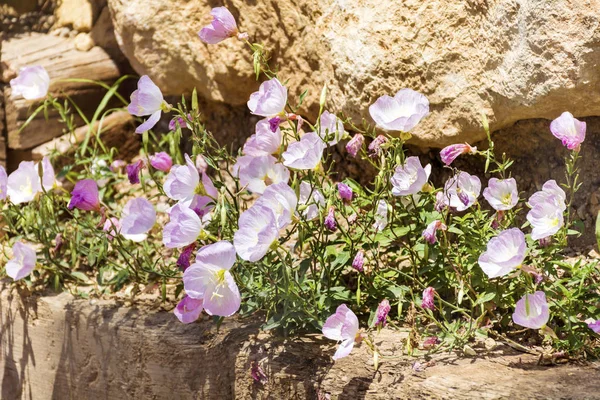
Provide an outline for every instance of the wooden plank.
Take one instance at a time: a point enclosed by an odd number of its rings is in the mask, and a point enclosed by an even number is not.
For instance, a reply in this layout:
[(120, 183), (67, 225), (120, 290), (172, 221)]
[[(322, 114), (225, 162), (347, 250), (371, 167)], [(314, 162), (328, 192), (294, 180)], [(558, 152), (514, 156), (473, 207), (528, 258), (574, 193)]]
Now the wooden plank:
[[(2, 70), (0, 75), (5, 84), (17, 75), (20, 68), (29, 65), (41, 65), (46, 68), (51, 78), (50, 93), (59, 99), (70, 98), (79, 106), (87, 117), (91, 117), (106, 91), (98, 85), (80, 82), (66, 82), (62, 79), (81, 78), (110, 83), (115, 81), (120, 75), (118, 67), (104, 50), (96, 46), (86, 53), (75, 49), (73, 39), (43, 34), (32, 34), (27, 36), (15, 37), (3, 43), (0, 56)], [(27, 101), (20, 96), (13, 96), (9, 85), (3, 90), (6, 101), (6, 125), (8, 145), (9, 149), (30, 149), (65, 133), (63, 124), (57, 112), (50, 112), (46, 121), (43, 114), (38, 115), (26, 128), (19, 132), (20, 128), (39, 103), (38, 101)], [(84, 123), (80, 118), (76, 118), (76, 125), (80, 127)]]

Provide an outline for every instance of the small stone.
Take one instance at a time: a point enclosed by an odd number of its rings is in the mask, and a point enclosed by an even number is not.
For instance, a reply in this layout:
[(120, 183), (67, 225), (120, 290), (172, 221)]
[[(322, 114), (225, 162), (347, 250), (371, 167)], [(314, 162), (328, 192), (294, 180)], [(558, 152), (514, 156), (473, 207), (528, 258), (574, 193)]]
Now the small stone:
[(86, 52), (93, 48), (95, 44), (93, 40), (89, 34), (85, 33), (79, 33), (75, 38), (74, 45), (77, 50)]
[(471, 346), (467, 345), (466, 344), (463, 348), (463, 351), (466, 356), (476, 356), (477, 354), (477, 353)]
[(494, 350), (497, 346), (497, 344), (495, 340), (491, 338), (486, 338), (484, 342), (484, 347), (485, 345), (486, 350), (490, 351)]

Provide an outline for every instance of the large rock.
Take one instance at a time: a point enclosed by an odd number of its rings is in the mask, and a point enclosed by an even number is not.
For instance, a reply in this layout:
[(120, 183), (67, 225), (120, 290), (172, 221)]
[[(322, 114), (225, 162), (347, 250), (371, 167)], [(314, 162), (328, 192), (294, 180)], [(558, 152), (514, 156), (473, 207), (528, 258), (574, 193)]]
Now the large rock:
[[(416, 145), (437, 147), (458, 141), (476, 141), (484, 138), (480, 115), (487, 113), (494, 131), (520, 120), (534, 118), (554, 118), (567, 108), (577, 116), (600, 115), (598, 67), (600, 38), (600, 3), (596, 0), (472, 0), (464, 1), (442, 0), (307, 0), (255, 1), (231, 0), (227, 5), (239, 22), (241, 29), (273, 51), (271, 65), (279, 67), (282, 79), (289, 79), (290, 93), (296, 96), (306, 88), (310, 89), (304, 114), (314, 118), (321, 88), (326, 83), (330, 90), (329, 108), (344, 113), (358, 122), (363, 117), (370, 121), (367, 108), (379, 95), (392, 94), (405, 86), (427, 94), (431, 102), (431, 115), (414, 130)], [(150, 75), (166, 93), (188, 92), (195, 86), (207, 99), (242, 105), (258, 85), (252, 78), (251, 56), (242, 43), (232, 39), (219, 45), (207, 46), (198, 39), (196, 32), (210, 21), (209, 11), (216, 3), (207, 1), (183, 2), (176, 0), (108, 0), (120, 46), (137, 72)]]

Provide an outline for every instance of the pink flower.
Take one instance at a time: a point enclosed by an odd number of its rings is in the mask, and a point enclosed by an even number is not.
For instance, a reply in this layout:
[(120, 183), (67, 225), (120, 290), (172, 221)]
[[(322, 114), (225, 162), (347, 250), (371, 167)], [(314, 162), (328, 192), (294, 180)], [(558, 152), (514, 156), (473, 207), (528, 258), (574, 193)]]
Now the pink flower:
[(554, 180), (550, 180), (544, 184), (542, 190), (535, 193), (529, 198), (528, 205), (533, 208), (527, 213), (527, 219), (532, 227), (531, 237), (535, 240), (544, 239), (556, 234), (564, 224), (564, 212), (566, 209), (566, 196), (564, 191), (558, 186)]
[(600, 320), (592, 320), (588, 321), (590, 322), (586, 321), (589, 328), (593, 331), (598, 334), (600, 334)]
[(235, 19), (229, 10), (225, 7), (217, 7), (212, 9), (210, 14), (214, 17), (211, 23), (203, 28), (201, 30), (198, 34), (202, 41), (208, 44), (216, 44), (228, 38), (237, 36), (241, 39), (245, 38), (244, 34), (239, 33)]
[(103, 231), (105, 231), (107, 235), (107, 238), (110, 240), (114, 239), (120, 232), (120, 222), (117, 218), (113, 217), (106, 219), (103, 226)]
[(530, 198), (528, 202), (528, 207), (534, 208), (541, 204), (551, 203), (553, 204), (562, 211), (566, 210), (566, 195), (563, 189), (559, 187), (555, 180), (550, 180), (545, 182), (543, 186), (541, 191), (535, 192)]
[(434, 288), (432, 287), (427, 287), (423, 292), (421, 307), (425, 309), (435, 310), (434, 297), (434, 296), (436, 292)]
[(393, 97), (386, 95), (380, 97), (369, 108), (370, 115), (379, 127), (387, 130), (408, 132), (414, 128), (429, 112), (429, 101), (425, 96), (411, 89), (402, 89)]
[(348, 203), (352, 201), (353, 195), (353, 191), (351, 187), (341, 182), (337, 184), (338, 192), (338, 193), (340, 197), (343, 201)]
[(337, 144), (343, 137), (345, 133), (344, 127), (342, 121), (334, 114), (324, 111), (320, 117), (319, 122), (319, 127), (318, 134), (322, 141), (326, 143), (330, 146)]
[(385, 300), (382, 300), (378, 307), (376, 312), (376, 316), (375, 325), (379, 325), (383, 327), (386, 325), (387, 321), (387, 317), (390, 311), (391, 311), (391, 307), (389, 302), (387, 299), (383, 299)]
[(357, 337), (359, 333), (359, 325), (358, 318), (344, 303), (336, 309), (336, 313), (330, 316), (326, 321), (322, 329), (323, 335), (329, 339), (340, 341), (342, 341), (333, 357), (334, 361), (346, 356), (349, 355), (354, 346)]
[(316, 132), (311, 132), (303, 135), (300, 141), (294, 142), (289, 144), (287, 150), (282, 155), (283, 163), (286, 167), (298, 170), (310, 170), (316, 168), (320, 162), (326, 145), (321, 138)]
[[(182, 129), (187, 128), (187, 124), (185, 119), (183, 117), (177, 116), (176, 117), (172, 119), (169, 123), (168, 127), (170, 131), (174, 131), (176, 130), (178, 126)], [(191, 114), (187, 114), (188, 117), (191, 121), (192, 117)]]
[(431, 171), (431, 166), (429, 165), (423, 168), (418, 157), (412, 156), (406, 159), (404, 164), (396, 167), (395, 172), (390, 181), (393, 187), (391, 192), (395, 196), (400, 196), (413, 195), (421, 191), (423, 187), (427, 182)]
[(87, 211), (99, 211), (100, 205), (98, 187), (95, 181), (91, 179), (85, 179), (77, 182), (71, 194), (71, 199), (68, 205), (69, 210), (76, 208)]
[(253, 114), (268, 117), (275, 116), (284, 112), (287, 101), (287, 88), (281, 84), (277, 78), (273, 78), (264, 82), (260, 86), (258, 91), (251, 94), (249, 101), (247, 103), (248, 107)]
[[(53, 189), (56, 184), (56, 179), (54, 170), (52, 165), (49, 159), (46, 155), (41, 161), (42, 171), (42, 186), (44, 190), (48, 191)], [(37, 168), (39, 164), (36, 164), (36, 170)]]
[(220, 241), (201, 248), (197, 253), (195, 263), (185, 270), (183, 277), (184, 289), (189, 297), (197, 299), (203, 299), (203, 306), (208, 314), (225, 317), (233, 315), (239, 309), (241, 302), (241, 297), (237, 286), (233, 277), (229, 271), (233, 266), (236, 260), (236, 253), (232, 243), (225, 241)]
[(128, 201), (123, 210), (120, 222), (122, 236), (135, 242), (141, 242), (147, 238), (147, 232), (153, 227), (156, 220), (156, 211), (150, 202), (144, 198), (136, 198)]
[(519, 199), (516, 181), (514, 178), (502, 179), (491, 178), (488, 183), (488, 187), (484, 189), (483, 194), (484, 197), (493, 208), (498, 211), (503, 211), (512, 209), (517, 204)]
[(444, 231), (448, 228), (446, 226), (442, 221), (438, 220), (434, 220), (436, 221), (431, 222), (423, 232), (422, 235), (425, 240), (430, 244), (433, 244), (437, 242), (436, 231), (439, 229), (443, 231)]
[(126, 166), (126, 170), (128, 178), (131, 184), (136, 184), (140, 183), (140, 173), (145, 164), (143, 160), (139, 160), (135, 162)]
[(551, 122), (550, 129), (554, 136), (562, 141), (562, 144), (570, 150), (579, 151), (581, 143), (585, 140), (586, 130), (586, 123), (575, 119), (570, 112), (563, 112), (560, 116)]
[(119, 159), (112, 162), (109, 168), (111, 171), (115, 173), (119, 171), (128, 164), (123, 160), (121, 160)]
[(463, 154), (476, 154), (478, 148), (473, 147), (466, 143), (464, 144), (453, 144), (446, 147), (441, 150), (440, 154), (442, 161), (445, 165), (449, 165), (459, 156)]
[(4, 167), (0, 165), (0, 200), (5, 200), (7, 197), (7, 181), (8, 179), (6, 171)]
[(289, 179), (290, 173), (288, 169), (281, 163), (277, 163), (277, 159), (269, 155), (256, 157), (246, 156), (238, 157), (237, 162), (233, 168), (234, 174), (240, 179), (240, 184), (253, 193), (262, 194), (269, 185), (282, 182), (287, 183)]
[(21, 68), (18, 77), (10, 81), (13, 96), (21, 95), (25, 100), (34, 100), (42, 98), (46, 96), (50, 85), (50, 78), (44, 67), (38, 65), (34, 66), (28, 66)]
[(335, 209), (334, 207), (330, 207), (327, 215), (324, 220), (324, 225), (327, 229), (331, 231), (335, 231), (337, 228), (337, 224), (335, 218)]
[(380, 232), (384, 230), (388, 223), (388, 217), (387, 219), (388, 211), (388, 203), (384, 200), (379, 200), (377, 208), (374, 216), (375, 222), (373, 226), (376, 230)]
[(281, 183), (271, 185), (266, 188), (263, 194), (255, 203), (253, 207), (259, 206), (267, 208), (271, 210), (275, 218), (276, 224), (278, 229), (284, 229), (291, 221), (298, 202), (295, 192), (284, 182), (279, 182)]
[(527, 247), (524, 233), (518, 228), (513, 228), (502, 232), (488, 242), (486, 251), (480, 255), (478, 262), (482, 270), (490, 279), (507, 275), (507, 274), (522, 265), (527, 251)]
[(364, 270), (364, 252), (363, 250), (359, 250), (355, 256), (352, 263), (352, 267), (359, 272), (363, 272)]
[(514, 323), (530, 329), (539, 329), (545, 326), (549, 319), (549, 307), (546, 298), (545, 293), (541, 291), (537, 291), (533, 294), (527, 294), (520, 299), (516, 304), (515, 311), (512, 316)]
[(238, 255), (244, 260), (254, 262), (258, 261), (264, 257), (269, 250), (272, 244), (278, 239), (279, 231), (274, 213), (271, 209), (259, 204), (254, 206), (242, 213), (238, 223), (239, 228), (234, 235), (234, 245)]
[(188, 207), (192, 208), (199, 214), (203, 215), (209, 211), (214, 207), (214, 203), (218, 198), (218, 191), (210, 178), (207, 174), (203, 173), (200, 181), (200, 175), (196, 166), (189, 156), (185, 154), (186, 165), (173, 165), (164, 182), (163, 189), (168, 197), (181, 203)]
[(170, 221), (164, 226), (163, 233), (163, 244), (168, 248), (179, 248), (187, 246), (195, 242), (203, 230), (211, 219), (211, 215), (207, 214), (200, 218), (195, 211), (180, 203), (172, 207), (169, 213)]
[(150, 163), (154, 168), (164, 172), (169, 172), (173, 164), (171, 157), (165, 152), (160, 152), (153, 155), (150, 159)]
[(203, 309), (203, 299), (198, 299), (192, 298), (187, 295), (185, 295), (173, 311), (176, 316), (182, 323), (187, 324), (191, 323), (197, 320), (200, 316)]
[(351, 140), (347, 143), (346, 147), (346, 151), (353, 157), (357, 157), (356, 156), (362, 147), (362, 146), (364, 142), (364, 137), (363, 135), (358, 133), (353, 136)]
[(279, 152), (282, 141), (282, 135), (280, 129), (278, 128), (273, 132), (269, 126), (269, 122), (267, 119), (263, 119), (256, 124), (255, 133), (246, 142), (243, 148), (243, 154), (251, 156), (261, 156), (275, 154)]
[(464, 172), (459, 172), (459, 174), (454, 176), (447, 180), (444, 187), (444, 193), (442, 198), (447, 206), (455, 208), (458, 211), (463, 211), (467, 209), (477, 202), (477, 198), (479, 197), (481, 188), (481, 183), (478, 177)]
[(14, 280), (19, 280), (29, 275), (34, 270), (36, 263), (36, 251), (30, 246), (21, 242), (15, 242), (12, 248), (13, 256), (5, 265), (6, 274)]
[(35, 195), (42, 190), (41, 187), (41, 182), (38, 171), (33, 161), (22, 161), (19, 165), (18, 169), (12, 172), (7, 179), (7, 191), (9, 199), (14, 204), (19, 204), (28, 202), (34, 199)]
[(194, 242), (183, 249), (176, 263), (179, 268), (183, 271), (185, 271), (190, 265), (190, 261), (192, 254), (196, 248), (196, 243)]
[(128, 107), (128, 112), (133, 115), (138, 116), (150, 116), (147, 120), (138, 127), (135, 132), (140, 134), (153, 128), (159, 120), (161, 116), (161, 111), (168, 109), (168, 104), (164, 101), (163, 96), (160, 90), (148, 76), (144, 75), (138, 81), (137, 89), (131, 95), (131, 102)]
[(310, 183), (306, 181), (302, 181), (300, 185), (300, 192), (298, 204), (302, 205), (306, 205), (306, 207), (302, 212), (302, 214), (307, 221), (309, 221), (319, 216), (320, 208), (323, 208), (325, 205), (325, 199), (321, 192), (318, 189), (311, 187)]

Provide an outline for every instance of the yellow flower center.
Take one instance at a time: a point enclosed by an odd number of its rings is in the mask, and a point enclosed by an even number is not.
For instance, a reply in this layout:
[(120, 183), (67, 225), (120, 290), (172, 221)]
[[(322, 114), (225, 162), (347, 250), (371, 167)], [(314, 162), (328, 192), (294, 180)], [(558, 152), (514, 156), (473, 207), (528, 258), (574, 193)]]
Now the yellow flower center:
[(194, 193), (198, 195), (205, 196), (207, 195), (207, 192), (202, 182), (199, 182), (198, 186), (195, 189)]
[(25, 184), (26, 185), (22, 185), (19, 187), (19, 191), (24, 194), (22, 195), (30, 196), (33, 194), (33, 190), (32, 183), (30, 178), (27, 178)]

